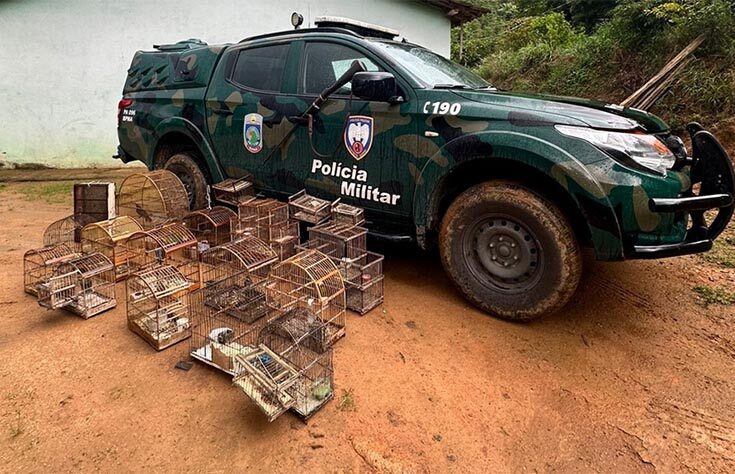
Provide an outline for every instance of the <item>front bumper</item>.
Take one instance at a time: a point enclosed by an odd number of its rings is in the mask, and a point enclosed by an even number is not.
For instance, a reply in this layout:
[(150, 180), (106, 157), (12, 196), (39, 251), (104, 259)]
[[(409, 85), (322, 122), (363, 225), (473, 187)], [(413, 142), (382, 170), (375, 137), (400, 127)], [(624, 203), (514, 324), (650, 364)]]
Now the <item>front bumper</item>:
[[(735, 174), (732, 161), (717, 139), (698, 124), (693, 123), (687, 127), (692, 138), (693, 158), (683, 164), (691, 167), (692, 185), (700, 183), (699, 194), (695, 195), (692, 189), (677, 198), (654, 198), (649, 201), (649, 207), (652, 212), (663, 213), (688, 214), (692, 223), (683, 242), (672, 244), (652, 246), (633, 246), (631, 258), (656, 259), (704, 252), (711, 249), (714, 241), (728, 225), (733, 216), (735, 189)], [(712, 221), (708, 224), (705, 218), (705, 212), (717, 210), (717, 214)]]

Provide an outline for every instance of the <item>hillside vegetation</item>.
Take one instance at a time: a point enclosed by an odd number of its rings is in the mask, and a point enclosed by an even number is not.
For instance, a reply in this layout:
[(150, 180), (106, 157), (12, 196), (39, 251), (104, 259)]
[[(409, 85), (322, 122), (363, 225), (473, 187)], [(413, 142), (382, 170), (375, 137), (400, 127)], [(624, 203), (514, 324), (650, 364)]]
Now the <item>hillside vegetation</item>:
[(706, 41), (695, 53), (695, 58), (682, 73), (679, 80), (651, 110), (679, 129), (689, 121), (696, 120), (709, 127), (735, 116), (735, 0), (467, 0), (490, 9), (490, 13), (464, 26), (462, 55), (460, 55), (460, 29), (453, 30), (453, 58), (476, 71), (498, 88), (522, 92), (536, 92), (587, 97), (618, 103), (642, 85), (676, 54), (701, 33), (706, 35)]

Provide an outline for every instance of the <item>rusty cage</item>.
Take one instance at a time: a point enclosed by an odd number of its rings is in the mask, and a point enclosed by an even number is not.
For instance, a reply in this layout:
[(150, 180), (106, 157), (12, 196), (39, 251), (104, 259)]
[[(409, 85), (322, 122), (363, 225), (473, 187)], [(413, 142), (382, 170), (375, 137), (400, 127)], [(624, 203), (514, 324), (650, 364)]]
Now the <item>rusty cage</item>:
[(323, 345), (324, 333), (327, 329), (312, 312), (305, 308), (296, 308), (270, 321), (259, 333), (256, 348), (245, 354), (239, 354), (234, 357), (234, 376), (233, 383), (243, 391), (264, 413), (270, 422), (289, 409), (306, 418), (311, 416), (333, 398), (333, 347)]
[(273, 267), (266, 289), (268, 297), (268, 304), (276, 311), (285, 312), (298, 307), (307, 309), (317, 317), (325, 326), (325, 344), (332, 344), (345, 335), (346, 313), (346, 299), (344, 281), (338, 268), (328, 256), (315, 250), (305, 250)]
[(127, 301), (127, 314), (128, 328), (142, 338), (157, 350), (162, 350), (172, 345), (189, 338), (191, 334), (191, 326), (188, 307), (191, 282), (177, 269), (171, 266), (161, 266), (135, 273), (126, 281)]
[(134, 219), (128, 216), (121, 216), (105, 221), (95, 222), (84, 227), (81, 232), (82, 247), (83, 253), (91, 253), (98, 252), (104, 255), (113, 263), (118, 281), (128, 277), (129, 271), (128, 263), (129, 257), (125, 243), (130, 236), (137, 232), (142, 231), (140, 224)]
[(237, 214), (229, 208), (222, 206), (216, 206), (209, 209), (203, 209), (191, 212), (183, 220), (184, 224), (192, 233), (200, 243), (205, 243), (212, 247), (224, 244), (231, 241), (237, 229), (238, 219)]
[(189, 199), (185, 187), (176, 175), (166, 170), (158, 170), (149, 172), (139, 173), (128, 176), (120, 185), (117, 197), (117, 216), (127, 216), (135, 218), (146, 230), (169, 222), (182, 220), (189, 211)]
[(81, 256), (81, 254), (65, 244), (58, 244), (30, 250), (24, 254), (24, 289), (27, 294), (38, 296), (38, 286), (46, 282), (53, 274), (57, 266), (64, 262)]
[(99, 314), (116, 306), (115, 289), (115, 273), (113, 264), (109, 259), (100, 253), (93, 253), (60, 263), (47, 281), (38, 286), (38, 296), (40, 305), (50, 310), (55, 309), (65, 309), (87, 319)]
[(192, 289), (196, 289), (199, 285), (201, 278), (199, 260), (198, 242), (194, 236), (183, 224), (171, 223), (149, 230), (139, 231), (129, 237), (125, 244), (128, 254), (128, 264), (131, 273), (165, 265), (172, 266), (179, 270), (193, 285)]

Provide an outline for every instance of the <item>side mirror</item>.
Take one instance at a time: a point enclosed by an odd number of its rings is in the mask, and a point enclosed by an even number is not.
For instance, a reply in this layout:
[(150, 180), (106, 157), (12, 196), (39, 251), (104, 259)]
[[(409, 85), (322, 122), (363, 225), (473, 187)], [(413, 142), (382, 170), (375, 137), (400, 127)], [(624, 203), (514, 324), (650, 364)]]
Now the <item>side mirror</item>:
[(362, 99), (374, 101), (395, 103), (402, 102), (403, 98), (399, 96), (397, 84), (395, 78), (391, 73), (385, 72), (358, 72), (353, 77), (351, 82), (352, 86), (352, 93), (356, 96)]

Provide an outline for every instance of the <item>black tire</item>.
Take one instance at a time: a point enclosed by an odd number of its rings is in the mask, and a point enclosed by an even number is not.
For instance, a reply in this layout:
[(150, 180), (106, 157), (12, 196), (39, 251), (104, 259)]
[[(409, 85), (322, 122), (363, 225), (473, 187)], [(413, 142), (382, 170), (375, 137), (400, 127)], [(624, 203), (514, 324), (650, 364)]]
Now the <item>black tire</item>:
[(461, 293), (476, 306), (497, 317), (515, 321), (529, 321), (557, 311), (568, 303), (578, 287), (582, 271), (582, 260), (579, 246), (569, 221), (554, 203), (517, 184), (505, 181), (490, 181), (472, 187), (456, 198), (443, 217), (440, 233), (440, 254), (445, 269)]
[(208, 185), (206, 177), (193, 157), (190, 153), (182, 152), (172, 156), (164, 163), (164, 169), (173, 172), (183, 183), (189, 197), (189, 209), (194, 210), (201, 209), (207, 207), (207, 189)]

